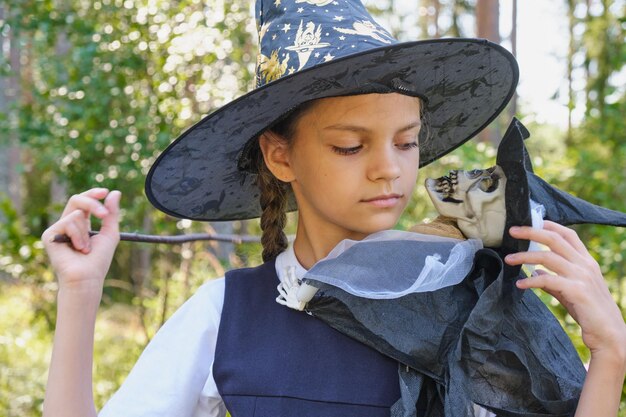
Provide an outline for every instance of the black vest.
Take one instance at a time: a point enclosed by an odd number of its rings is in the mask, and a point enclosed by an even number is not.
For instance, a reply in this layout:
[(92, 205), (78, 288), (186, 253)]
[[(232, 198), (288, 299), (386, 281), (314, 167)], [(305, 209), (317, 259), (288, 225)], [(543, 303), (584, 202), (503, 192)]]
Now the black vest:
[(303, 312), (292, 310), (276, 302), (278, 279), (273, 260), (258, 267), (231, 271), (226, 274), (224, 303), (218, 335), (213, 374), (219, 391), (232, 417), (388, 417), (391, 405), (400, 397), (397, 362), (358, 342), (351, 339)]

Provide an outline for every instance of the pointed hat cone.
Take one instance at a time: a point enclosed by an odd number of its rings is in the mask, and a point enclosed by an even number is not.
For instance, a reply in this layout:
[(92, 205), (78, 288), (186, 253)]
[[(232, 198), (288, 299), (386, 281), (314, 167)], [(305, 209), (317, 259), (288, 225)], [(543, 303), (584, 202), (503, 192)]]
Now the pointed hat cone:
[(502, 167), (508, 180), (512, 180), (517, 189), (507, 190), (507, 214), (512, 209), (517, 216), (518, 224), (528, 224), (529, 214), (529, 209), (525, 207), (528, 203), (528, 197), (543, 205), (545, 209), (545, 219), (553, 221), (563, 225), (584, 224), (596, 224), (626, 227), (626, 214), (596, 205), (572, 195), (549, 184), (534, 173), (524, 142), (530, 135), (528, 131), (519, 120), (514, 118), (504, 136), (498, 149), (497, 164)]

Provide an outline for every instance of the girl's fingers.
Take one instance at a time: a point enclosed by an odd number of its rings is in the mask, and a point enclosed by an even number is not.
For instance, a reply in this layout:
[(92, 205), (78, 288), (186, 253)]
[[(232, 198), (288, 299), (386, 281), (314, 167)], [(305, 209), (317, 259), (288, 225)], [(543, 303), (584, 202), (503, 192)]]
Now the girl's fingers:
[(584, 244), (580, 238), (574, 230), (551, 221), (545, 220), (544, 223), (544, 229), (552, 231), (557, 233), (563, 237), (578, 253), (584, 255), (588, 255), (588, 252)]
[[(72, 245), (75, 249), (87, 254), (90, 250), (90, 239), (87, 228), (85, 226), (83, 221), (77, 220), (79, 221), (69, 221), (65, 226), (65, 230), (64, 232), (71, 240)], [(82, 217), (82, 213), (78, 210), (69, 216), (68, 215), (68, 220), (74, 217)]]
[(518, 280), (515, 285), (521, 289), (539, 288), (553, 296), (566, 308), (569, 313), (581, 326), (583, 342), (593, 352), (604, 348), (608, 345), (623, 345), (624, 323), (622, 316), (609, 291), (598, 263), (589, 253), (580, 239), (574, 231), (552, 222), (546, 221), (542, 230), (538, 230), (527, 227), (511, 228), (510, 232), (513, 237), (531, 240), (548, 245), (549, 251), (531, 251), (507, 255), (505, 262), (510, 265), (529, 264), (542, 265), (555, 273), (553, 274), (538, 269), (533, 276)]
[(106, 196), (109, 190), (107, 188), (101, 187), (95, 187), (93, 188), (85, 191), (81, 193), (80, 194), (80, 195), (84, 195), (90, 197), (100, 199)]
[(563, 279), (560, 277), (552, 275), (543, 271), (542, 273), (525, 278), (519, 279), (516, 283), (517, 287), (525, 289), (534, 288), (539, 288), (544, 290), (552, 294), (554, 292), (562, 292), (564, 283)]
[(512, 227), (509, 232), (513, 238), (531, 240), (549, 247), (551, 251), (561, 256), (565, 259), (571, 262), (575, 262), (580, 258), (580, 254), (572, 244), (562, 236), (562, 230), (558, 230), (538, 229), (527, 226), (522, 226), (520, 227)]
[(82, 210), (78, 209), (70, 213), (69, 213), (47, 229), (42, 236), (42, 240), (46, 245), (51, 242), (55, 235), (60, 234), (66, 234), (70, 239), (73, 247), (78, 250), (83, 251), (88, 250), (90, 246), (88, 222), (85, 218)]
[(100, 230), (100, 234), (117, 238), (119, 238), (119, 205), (121, 197), (121, 192), (116, 190), (109, 193), (105, 198), (104, 205), (108, 212), (109, 213), (102, 218), (102, 224)]
[(533, 265), (541, 265), (559, 275), (566, 277), (572, 277), (579, 274), (579, 267), (561, 255), (557, 253), (549, 251), (530, 251), (528, 252), (523, 252), (507, 255), (505, 261), (510, 265), (520, 265), (524, 264)]
[(577, 290), (574, 288), (577, 284), (569, 280), (563, 278), (557, 275), (553, 275), (541, 270), (539, 274), (529, 277), (517, 280), (515, 285), (519, 288), (524, 290), (533, 288), (540, 289), (551, 295), (559, 301), (562, 305), (566, 307), (572, 316), (575, 317), (576, 313), (569, 308), (572, 304), (573, 298), (577, 298), (572, 294)]
[(513, 265), (528, 264), (541, 264), (560, 275), (570, 278), (575, 278), (587, 276), (603, 276), (597, 262), (589, 253), (575, 231), (550, 221), (546, 221), (543, 229), (535, 229), (526, 226), (510, 228), (510, 233), (514, 237), (531, 240), (546, 245), (550, 251), (523, 252), (506, 256), (505, 261), (509, 264)]
[[(46, 230), (42, 236), (45, 244), (49, 242), (58, 234), (64, 234), (68, 236), (74, 249), (87, 254), (91, 249), (90, 224), (90, 215), (92, 214), (102, 219), (101, 235), (114, 243), (113, 245), (107, 244), (106, 246), (114, 246), (119, 240), (119, 230), (118, 226), (119, 216), (119, 202), (122, 194), (118, 191), (110, 192), (105, 188), (95, 188), (72, 196), (69, 200), (60, 219)], [(104, 198), (104, 204), (97, 200)]]
[(98, 199), (104, 198), (107, 194), (109, 190), (102, 188), (87, 190), (89, 191), (71, 196), (62, 214), (63, 217), (77, 209), (83, 210), (85, 212), (85, 216), (88, 217), (90, 213), (94, 214), (96, 217), (101, 218), (108, 214), (108, 210)]

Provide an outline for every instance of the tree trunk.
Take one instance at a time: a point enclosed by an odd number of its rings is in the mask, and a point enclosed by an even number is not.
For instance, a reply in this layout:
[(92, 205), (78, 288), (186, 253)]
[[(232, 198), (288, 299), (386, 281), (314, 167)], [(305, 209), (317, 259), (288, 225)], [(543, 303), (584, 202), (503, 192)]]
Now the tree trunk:
[[(9, 129), (6, 140), (0, 140), (0, 193), (7, 195), (11, 201), (13, 206), (18, 213), (22, 213), (22, 191), (20, 170), (21, 152), (19, 144), (19, 139), (16, 134), (16, 110), (11, 109), (11, 105), (17, 105), (20, 100), (20, 50), (18, 40), (10, 30), (6, 38), (0, 37), (0, 54), (8, 50), (8, 58), (11, 68), (11, 75), (6, 77), (0, 77), (0, 113), (6, 116)], [(0, 21), (9, 15), (7, 7), (0, 4)]]
[(600, 110), (600, 116), (602, 124), (603, 126), (606, 121), (606, 111), (607, 107), (605, 104), (609, 80), (612, 72), (611, 67), (610, 45), (611, 41), (609, 33), (610, 27), (610, 15), (609, 10), (610, 4), (610, 0), (602, 0), (603, 11), (600, 17), (602, 20), (602, 24), (605, 29), (603, 32), (602, 46), (598, 60), (597, 95), (597, 106)]
[(435, 38), (439, 38), (441, 37), (441, 33), (439, 23), (439, 19), (441, 4), (440, 6), (439, 0), (432, 0), (432, 5), (434, 12), (433, 18), (434, 30), (434, 36)]
[[(512, 5), (512, 22), (510, 37), (511, 47), (511, 51), (516, 58), (517, 54), (517, 0), (513, 0)], [(510, 118), (515, 117), (517, 110), (517, 94), (515, 91), (509, 105), (509, 114)]]
[[(152, 248), (148, 245), (140, 245), (131, 249), (132, 253), (131, 266), (131, 277), (135, 291), (135, 295), (142, 296), (144, 287), (149, 284), (148, 282), (150, 277), (151, 267)], [(151, 215), (145, 214), (143, 220), (142, 229), (147, 233), (151, 233), (153, 225)]]
[[(220, 261), (224, 262), (228, 262), (231, 256), (234, 252), (235, 248), (234, 244), (226, 242), (219, 242), (211, 242), (210, 247), (214, 254)], [(219, 234), (233, 234), (234, 230), (234, 226), (233, 222), (212, 222), (206, 225), (207, 228), (211, 234), (211, 232)]]
[(488, 39), (496, 44), (501, 42), (499, 31), (499, 0), (477, 0), (476, 7), (477, 37)]
[(53, 221), (60, 217), (63, 208), (68, 199), (67, 183), (61, 179), (59, 179), (57, 175), (53, 174), (50, 181), (50, 202), (55, 211), (50, 213)]
[[(130, 273), (133, 286), (134, 295), (140, 300), (139, 305), (139, 316), (146, 343), (151, 340), (153, 333), (150, 328), (148, 317), (148, 310), (143, 300), (146, 292), (145, 288), (148, 284), (151, 274), (151, 268), (152, 248), (148, 245), (139, 245), (141, 246), (131, 248), (131, 263), (130, 261), (131, 271)], [(151, 233), (153, 224), (151, 216), (145, 214), (143, 220), (142, 229), (147, 233)], [(164, 278), (169, 280), (169, 277)]]
[[(589, 116), (589, 113), (593, 106), (590, 100), (591, 83), (590, 81), (592, 78), (591, 74), (590, 65), (591, 58), (589, 55), (589, 51), (585, 50), (585, 58), (583, 66), (585, 74), (586, 85), (585, 88), (585, 117)], [(592, 20), (592, 17), (589, 11), (591, 6), (591, 0), (585, 0), (586, 9), (585, 24), (585, 30), (589, 30), (590, 25)]]
[(567, 4), (569, 40), (569, 44), (567, 58), (568, 97), (568, 102), (567, 106), (568, 110), (568, 120), (566, 136), (566, 142), (571, 145), (572, 139), (572, 116), (575, 105), (575, 93), (573, 87), (574, 55), (576, 51), (576, 42), (574, 29), (576, 24), (576, 20), (574, 12), (575, 6), (575, 0), (567, 0)]
[(459, 23), (460, 13), (460, 9), (461, 7), (458, 0), (455, 0), (452, 6), (451, 17), (452, 21), (451, 23), (450, 32), (451, 36), (456, 37), (461, 37), (461, 32)]
[[(61, 215), (62, 209), (67, 201), (68, 197), (67, 183), (53, 172), (51, 175), (49, 187), (50, 189), (50, 203), (52, 207), (61, 209), (60, 211), (50, 213), (51, 217), (50, 221), (55, 221)], [(65, 31), (61, 30), (58, 34), (55, 45), (55, 54), (58, 56), (63, 56), (68, 54), (71, 50), (71, 46)], [(61, 80), (67, 81), (67, 72), (64, 72), (58, 75)]]
[(430, 37), (429, 32), (428, 4), (428, 1), (423, 0), (419, 6), (418, 19), (418, 26), (420, 29), (421, 37), (425, 39)]
[[(476, 18), (477, 36), (499, 44), (501, 40), (499, 32), (499, 0), (477, 0), (476, 7)], [(500, 138), (499, 126), (493, 123), (478, 134), (479, 141), (491, 143), (494, 147), (498, 145)]]

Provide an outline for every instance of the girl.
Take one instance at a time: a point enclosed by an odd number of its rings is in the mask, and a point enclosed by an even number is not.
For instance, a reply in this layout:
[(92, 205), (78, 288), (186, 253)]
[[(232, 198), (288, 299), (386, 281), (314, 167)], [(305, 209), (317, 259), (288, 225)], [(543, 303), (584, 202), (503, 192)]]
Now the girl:
[[(158, 208), (181, 217), (204, 220), (242, 219), (261, 215), (264, 265), (234, 272), (204, 285), (166, 324), (149, 345), (125, 383), (100, 414), (106, 416), (224, 416), (227, 408), (233, 416), (384, 416), (399, 396), (396, 362), (336, 332), (311, 317), (287, 309), (274, 302), (277, 283), (292, 274), (299, 278), (343, 239), (359, 240), (375, 232), (392, 228), (406, 206), (417, 179), (418, 168), (455, 148), (492, 120), (508, 101), (517, 79), (515, 66), (499, 47), (482, 41), (462, 40), (397, 44), (370, 17), (359, 2), (295, 1), (257, 3), (261, 44), (258, 72), (260, 84), (270, 82), (201, 121), (167, 149), (149, 173), (147, 195)], [(44, 409), (44, 416), (95, 416), (91, 378), (94, 323), (104, 279), (118, 241), (119, 192), (96, 188), (71, 197), (60, 219), (41, 236), (59, 280), (57, 326)], [(512, 237), (544, 243), (550, 251), (517, 253), (506, 258), (508, 265), (539, 264), (552, 271), (519, 281), (519, 288), (541, 288), (555, 296), (581, 325), (584, 341), (591, 351), (591, 362), (576, 415), (616, 415), (626, 366), (626, 326), (597, 266), (574, 231), (547, 221), (543, 231), (521, 226), (510, 230)], [(282, 231), (285, 211), (292, 208), (298, 207), (298, 226), (293, 246), (288, 248)], [(91, 214), (102, 220), (101, 232), (90, 239), (88, 233)], [(50, 243), (52, 235), (65, 233), (71, 238), (73, 247)]]

